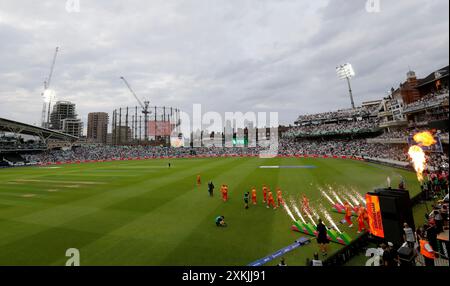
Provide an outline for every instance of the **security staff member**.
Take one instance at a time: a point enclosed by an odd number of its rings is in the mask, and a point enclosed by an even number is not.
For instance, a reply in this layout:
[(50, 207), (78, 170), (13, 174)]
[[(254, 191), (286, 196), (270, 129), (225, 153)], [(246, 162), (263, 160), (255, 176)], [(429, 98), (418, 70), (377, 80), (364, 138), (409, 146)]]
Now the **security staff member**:
[(423, 257), (424, 257), (425, 261), (425, 266), (435, 266), (434, 261), (435, 257), (435, 253), (433, 249), (427, 240), (423, 239), (421, 239), (420, 242), (420, 252)]

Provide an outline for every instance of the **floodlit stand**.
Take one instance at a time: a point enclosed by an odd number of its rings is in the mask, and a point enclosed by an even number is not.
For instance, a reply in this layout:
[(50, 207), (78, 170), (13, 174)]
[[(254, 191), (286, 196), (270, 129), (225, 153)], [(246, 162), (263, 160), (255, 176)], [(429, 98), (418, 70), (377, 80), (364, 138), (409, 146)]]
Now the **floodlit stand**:
[(353, 98), (352, 90), (351, 86), (350, 79), (355, 76), (355, 73), (351, 65), (352, 64), (347, 63), (336, 67), (336, 71), (339, 78), (340, 79), (346, 79), (348, 84), (349, 92), (352, 108), (355, 109), (355, 106)]

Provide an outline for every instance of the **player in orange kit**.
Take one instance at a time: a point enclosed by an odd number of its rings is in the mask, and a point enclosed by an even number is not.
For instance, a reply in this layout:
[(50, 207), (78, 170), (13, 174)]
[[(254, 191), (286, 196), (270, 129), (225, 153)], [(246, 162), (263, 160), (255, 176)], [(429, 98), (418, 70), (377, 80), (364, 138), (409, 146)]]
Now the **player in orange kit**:
[(255, 206), (257, 203), (257, 194), (256, 189), (254, 186), (251, 191), (252, 201), (252, 202)]
[(277, 197), (277, 204), (279, 208), (282, 205), (284, 205), (284, 201), (283, 201), (281, 189), (279, 187), (276, 189)]
[(271, 191), (269, 189), (268, 193), (267, 206), (267, 208), (272, 207), (275, 209), (276, 209), (276, 207), (273, 195)]
[(222, 184), (220, 188), (220, 192), (222, 196), (222, 200), (224, 196), (224, 192), (225, 184)]
[(201, 185), (201, 176), (199, 175), (197, 175), (197, 185)]
[[(359, 210), (362, 212), (363, 216), (364, 225), (366, 230), (368, 230), (370, 227), (369, 221), (369, 217), (367, 209), (363, 204), (360, 204), (359, 206)], [(367, 223), (367, 228), (366, 226)]]
[(266, 203), (267, 201), (267, 195), (268, 189), (265, 184), (264, 186), (263, 184), (263, 189), (262, 187), (263, 193), (263, 203)]
[(351, 226), (352, 228), (353, 224), (351, 220), (352, 213), (352, 209), (349, 203), (347, 202), (346, 201), (344, 205), (345, 211), (345, 215), (344, 219), (348, 224), (350, 228)]
[(358, 229), (357, 233), (361, 233), (364, 230), (366, 230), (365, 226), (364, 219), (365, 208), (364, 208), (360, 205), (358, 209), (358, 214), (357, 218), (358, 224)]
[(303, 193), (302, 198), (302, 200), (303, 212), (308, 213), (310, 212), (309, 204), (309, 200)]
[(222, 197), (224, 202), (226, 202), (228, 199), (228, 186), (226, 185), (223, 186)]

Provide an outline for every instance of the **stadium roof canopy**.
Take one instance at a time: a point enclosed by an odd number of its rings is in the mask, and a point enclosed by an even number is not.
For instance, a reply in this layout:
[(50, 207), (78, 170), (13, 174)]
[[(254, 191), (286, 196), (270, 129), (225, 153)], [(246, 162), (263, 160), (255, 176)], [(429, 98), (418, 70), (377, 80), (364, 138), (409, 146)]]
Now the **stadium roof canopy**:
[(40, 138), (45, 142), (50, 139), (56, 140), (67, 141), (77, 141), (78, 137), (52, 130), (40, 127), (7, 119), (3, 118), (0, 118), (0, 131), (28, 135), (41, 137)]
[(426, 77), (422, 79), (419, 80), (417, 87), (419, 87), (445, 78), (449, 76), (449, 66), (447, 66), (430, 74)]

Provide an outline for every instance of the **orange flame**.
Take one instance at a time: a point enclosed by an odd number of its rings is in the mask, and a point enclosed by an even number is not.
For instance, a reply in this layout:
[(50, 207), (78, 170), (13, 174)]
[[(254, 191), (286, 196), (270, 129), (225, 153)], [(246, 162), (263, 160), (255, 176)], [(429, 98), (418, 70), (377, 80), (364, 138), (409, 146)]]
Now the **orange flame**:
[(428, 131), (424, 131), (426, 132), (421, 132), (414, 135), (413, 138), (415, 142), (419, 143), (419, 146), (425, 146), (427, 147), (433, 145), (437, 143), (432, 133)]
[(426, 161), (425, 154), (421, 147), (416, 145), (412, 145), (409, 149), (408, 153), (413, 163), (414, 168), (416, 172), (418, 180), (421, 182), (423, 181), (423, 172), (425, 169), (426, 165)]
[(437, 143), (432, 133), (428, 131), (424, 131), (416, 134), (413, 137), (414, 141), (419, 145), (414, 145), (410, 147), (408, 153), (413, 163), (414, 168), (417, 174), (417, 178), (421, 183), (423, 180), (423, 172), (426, 167), (426, 159), (425, 154), (421, 146), (427, 147), (433, 145)]

